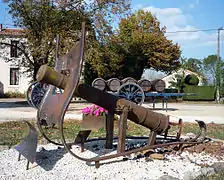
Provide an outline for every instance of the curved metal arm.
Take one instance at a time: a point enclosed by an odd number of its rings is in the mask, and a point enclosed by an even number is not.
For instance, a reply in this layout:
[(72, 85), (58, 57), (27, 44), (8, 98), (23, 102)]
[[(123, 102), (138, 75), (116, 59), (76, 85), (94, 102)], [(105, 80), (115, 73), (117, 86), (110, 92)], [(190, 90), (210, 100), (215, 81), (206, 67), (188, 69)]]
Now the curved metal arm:
[[(76, 46), (71, 49), (69, 53), (56, 60), (56, 66), (55, 71), (54, 70), (49, 68), (51, 72), (58, 72), (59, 73), (62, 69), (63, 63), (65, 64), (66, 62), (67, 69), (69, 72), (69, 77), (65, 76), (61, 76), (65, 79), (61, 82), (66, 82), (66, 85), (65, 83), (63, 84), (64, 88), (64, 93), (55, 95), (51, 92), (53, 92), (53, 86), (49, 88), (44, 97), (38, 111), (38, 120), (40, 120), (44, 119), (47, 123), (48, 124), (58, 124), (61, 119), (63, 119), (68, 106), (72, 98), (80, 77), (83, 60), (84, 49), (85, 37), (86, 32), (85, 29), (85, 23), (82, 23), (82, 35), (80, 40)], [(47, 76), (54, 79), (60, 83), (61, 81), (55, 77), (53, 73), (51, 73)], [(58, 87), (62, 90), (62, 87), (57, 85), (56, 87)], [(40, 75), (38, 72), (37, 77)], [(45, 66), (42, 67), (46, 67), (46, 64)], [(52, 83), (47, 83), (50, 84)], [(51, 84), (54, 85), (56, 84)]]

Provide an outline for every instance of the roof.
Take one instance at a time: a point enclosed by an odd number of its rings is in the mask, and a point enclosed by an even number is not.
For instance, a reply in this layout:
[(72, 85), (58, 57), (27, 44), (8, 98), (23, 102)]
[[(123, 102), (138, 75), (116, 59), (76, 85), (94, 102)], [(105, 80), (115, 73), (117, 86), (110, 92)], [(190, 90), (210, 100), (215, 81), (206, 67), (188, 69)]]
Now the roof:
[(184, 70), (185, 73), (193, 74), (197, 76), (201, 76), (197, 73), (189, 70)]
[(170, 74), (163, 77), (162, 79), (167, 78), (165, 77), (171, 76), (175, 73), (177, 73), (181, 71), (184, 71), (184, 73), (189, 74), (193, 74), (199, 77), (200, 78), (201, 78), (203, 77), (199, 74), (195, 72), (185, 69), (182, 68), (177, 71), (178, 72), (175, 71)]
[(24, 36), (25, 34), (25, 30), (24, 29), (12, 28), (3, 28), (0, 32), (0, 37), (1, 35), (12, 36)]

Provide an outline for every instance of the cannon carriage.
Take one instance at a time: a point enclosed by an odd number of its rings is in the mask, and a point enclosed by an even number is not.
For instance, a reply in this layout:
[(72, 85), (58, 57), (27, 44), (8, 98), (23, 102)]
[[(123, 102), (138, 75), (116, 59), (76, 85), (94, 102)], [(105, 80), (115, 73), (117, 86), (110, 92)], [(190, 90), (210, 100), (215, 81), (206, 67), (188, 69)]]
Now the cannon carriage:
[[(36, 121), (39, 131), (48, 142), (61, 146), (64, 146), (71, 155), (79, 159), (89, 163), (94, 162), (97, 169), (100, 165), (100, 161), (102, 161), (118, 157), (129, 155), (133, 153), (144, 151), (155, 148), (166, 147), (172, 145), (178, 146), (180, 149), (183, 144), (196, 144), (204, 142), (206, 133), (206, 124), (202, 121), (197, 121), (199, 125), (200, 129), (199, 133), (197, 137), (188, 141), (181, 141), (180, 139), (182, 124), (181, 118), (177, 123), (170, 121), (169, 116), (159, 113), (153, 111), (127, 99), (85, 84), (80, 84), (79, 80), (81, 72), (83, 60), (85, 37), (85, 22), (82, 25), (82, 35), (78, 44), (71, 49), (69, 53), (59, 58), (55, 58), (55, 65), (54, 69), (44, 64), (39, 70), (37, 76), (37, 81), (48, 86), (45, 91), (38, 108)], [(106, 126), (105, 148), (112, 149), (113, 141), (117, 138), (117, 152), (113, 154), (91, 157), (83, 157), (75, 153), (72, 149), (72, 145), (80, 144), (82, 153), (84, 151), (85, 143), (93, 139), (88, 138), (92, 130), (85, 130), (81, 129), (74, 139), (73, 143), (67, 142), (64, 132), (64, 116), (71, 100), (74, 95), (82, 98), (92, 103), (102, 107), (108, 110), (105, 122)], [(126, 132), (127, 126), (127, 119), (137, 124), (148, 128), (150, 133), (148, 137), (140, 137), (148, 140), (144, 147), (140, 147), (130, 150), (126, 150), (126, 140), (128, 137)], [(29, 134), (20, 144), (15, 147), (19, 152), (19, 154), (24, 156), (29, 162), (36, 162), (37, 132), (33, 126), (29, 123), (27, 123), (30, 130)], [(49, 137), (47, 133), (42, 129), (47, 126), (48, 128), (53, 127), (58, 128), (60, 133), (60, 142), (57, 142)], [(114, 137), (114, 115), (116, 114), (120, 115), (118, 130), (118, 137)], [(179, 131), (176, 136), (168, 136), (168, 131), (171, 126), (177, 126), (179, 127)], [(120, 88), (121, 90), (126, 92), (130, 90), (130, 85), (135, 83), (124, 83)], [(62, 74), (62, 62), (66, 61), (66, 71), (70, 71), (68, 75)], [(163, 143), (158, 143), (157, 139), (157, 135), (161, 135), (163, 137), (161, 141)], [(55, 88), (62, 89), (64, 90), (59, 93), (55, 93)], [(124, 90), (121, 88), (128, 86), (129, 89), (124, 88)], [(94, 138), (98, 141), (103, 139)]]

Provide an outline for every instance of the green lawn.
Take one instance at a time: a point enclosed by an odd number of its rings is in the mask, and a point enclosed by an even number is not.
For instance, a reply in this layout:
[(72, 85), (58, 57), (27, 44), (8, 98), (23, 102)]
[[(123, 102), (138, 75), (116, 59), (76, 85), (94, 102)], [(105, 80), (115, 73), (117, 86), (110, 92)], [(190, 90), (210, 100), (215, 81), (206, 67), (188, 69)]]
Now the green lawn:
[[(0, 145), (6, 145), (11, 146), (15, 145), (21, 141), (27, 134), (28, 133), (28, 129), (26, 123), (17, 121), (15, 122), (0, 123)], [(64, 124), (64, 131), (66, 139), (74, 139), (76, 134), (81, 130), (81, 126), (80, 121), (70, 120), (71, 121), (66, 121)], [(139, 136), (148, 136), (149, 134), (149, 129), (146, 128), (129, 121), (128, 124), (127, 135), (134, 136), (134, 135)], [(207, 136), (214, 138), (220, 139), (224, 139), (224, 125), (221, 125), (211, 124), (207, 126)], [(183, 129), (182, 134), (185, 134), (190, 132), (195, 133), (197, 133), (199, 129), (198, 125), (194, 123), (184, 123), (183, 125)], [(58, 128), (53, 128), (55, 129), (45, 129), (46, 134), (52, 139), (60, 139), (60, 134)], [(106, 133), (105, 134), (105, 129), (102, 128), (97, 131), (93, 131), (90, 135), (90, 137), (105, 137)], [(170, 134), (174, 135), (177, 129), (178, 128), (174, 127), (169, 130)], [(114, 134), (117, 135), (118, 131), (118, 126), (116, 121), (115, 123)], [(39, 133), (39, 140), (40, 140), (44, 139), (43, 138)], [(30, 123), (34, 124), (34, 121)]]

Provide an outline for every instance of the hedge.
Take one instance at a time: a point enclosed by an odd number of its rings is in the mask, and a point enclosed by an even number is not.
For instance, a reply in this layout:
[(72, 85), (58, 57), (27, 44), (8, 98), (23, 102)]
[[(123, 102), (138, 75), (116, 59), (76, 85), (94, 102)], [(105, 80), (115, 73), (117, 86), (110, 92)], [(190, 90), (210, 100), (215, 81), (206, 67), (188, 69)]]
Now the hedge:
[(183, 96), (183, 100), (193, 100), (198, 101), (196, 100), (204, 101), (202, 100), (207, 101), (214, 101), (216, 97), (216, 90), (215, 86), (186, 86), (184, 89), (184, 93), (194, 93), (197, 95), (185, 95)]

